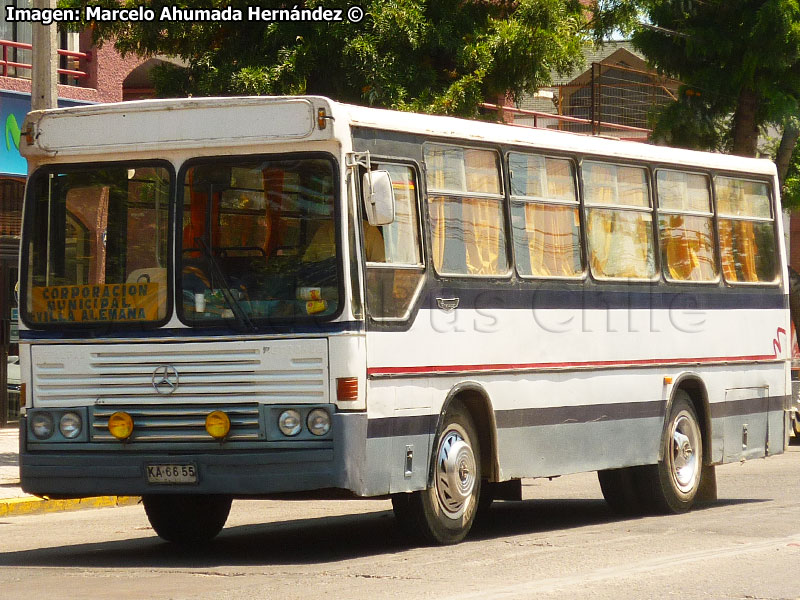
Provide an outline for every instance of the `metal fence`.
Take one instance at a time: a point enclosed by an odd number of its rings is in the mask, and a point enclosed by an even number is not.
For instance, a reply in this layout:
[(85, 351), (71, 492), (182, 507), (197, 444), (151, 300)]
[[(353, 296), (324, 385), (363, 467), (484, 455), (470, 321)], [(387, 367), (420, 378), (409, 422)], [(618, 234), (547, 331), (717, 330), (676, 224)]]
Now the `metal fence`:
[[(2, 60), (0, 60), (0, 75), (5, 77), (30, 78), (32, 69), (31, 63), (25, 61), (29, 59), (32, 48), (32, 44), (7, 40), (0, 40), (0, 50), (2, 54)], [(88, 73), (80, 69), (80, 60), (91, 61), (91, 53), (80, 52), (58, 49), (59, 65), (57, 72), (60, 77), (60, 84), (78, 85), (80, 80), (88, 78)]]
[[(659, 109), (676, 100), (680, 82), (661, 76), (654, 72), (636, 70), (620, 65), (592, 62), (591, 69), (568, 84), (557, 85), (543, 89), (538, 102), (544, 106), (542, 110), (526, 110), (490, 104), (482, 105), (487, 110), (500, 111), (505, 121), (512, 124), (546, 128), (595, 135), (606, 135), (645, 142), (650, 136), (651, 116)], [(552, 102), (540, 97), (552, 94)]]

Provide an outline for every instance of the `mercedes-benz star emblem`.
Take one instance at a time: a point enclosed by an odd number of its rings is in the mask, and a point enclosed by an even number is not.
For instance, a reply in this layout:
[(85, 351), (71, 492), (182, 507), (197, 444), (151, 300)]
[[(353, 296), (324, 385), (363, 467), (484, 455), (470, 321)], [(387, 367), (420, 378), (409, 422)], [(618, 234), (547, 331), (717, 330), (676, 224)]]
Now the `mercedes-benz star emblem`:
[(177, 388), (179, 384), (179, 375), (177, 369), (171, 365), (159, 365), (155, 370), (151, 378), (152, 384), (158, 394), (166, 395), (174, 392)]

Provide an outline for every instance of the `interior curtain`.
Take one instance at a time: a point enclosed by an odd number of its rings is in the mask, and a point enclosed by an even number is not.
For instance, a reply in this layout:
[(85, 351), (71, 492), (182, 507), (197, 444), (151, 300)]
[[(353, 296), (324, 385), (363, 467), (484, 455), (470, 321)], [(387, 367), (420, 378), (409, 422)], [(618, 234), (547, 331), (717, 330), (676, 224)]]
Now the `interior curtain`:
[(683, 216), (668, 216), (668, 226), (662, 239), (666, 247), (667, 268), (671, 279), (685, 281), (698, 279), (692, 275), (694, 270), (700, 265), (695, 252), (691, 249), (684, 225)]
[(446, 223), (445, 198), (440, 196), (430, 198), (429, 210), (431, 219), (432, 239), (432, 250), (434, 265), (437, 272), (442, 272), (444, 261), (446, 237)]
[(573, 222), (575, 218), (575, 210), (569, 207), (555, 206), (533, 203), (526, 203), (525, 208), (525, 228), (528, 240), (528, 248), (532, 275), (539, 276), (572, 276), (576, 274), (574, 260), (573, 235)]
[(721, 219), (719, 228), (720, 234), (721, 260), (724, 276), (729, 281), (740, 281), (755, 282), (759, 280), (756, 264), (756, 254), (758, 250), (756, 242), (753, 222), (742, 220)]
[(616, 193), (616, 168), (612, 165), (604, 165), (592, 164), (589, 173), (589, 184), (587, 187), (587, 201), (594, 203), (613, 204), (617, 202)]
[(576, 200), (575, 195), (575, 190), (570, 163), (564, 160), (546, 160), (547, 186), (547, 194), (549, 199), (561, 199)]
[[(198, 248), (197, 238), (206, 241), (206, 212), (208, 208), (208, 192), (204, 190), (195, 188), (192, 182), (194, 169), (190, 169), (187, 175), (187, 182), (189, 186), (190, 208), (190, 222), (187, 226), (184, 222), (183, 239), (183, 249)], [(211, 221), (212, 225), (211, 242), (212, 246), (219, 242), (220, 236), (219, 214), (221, 197), (220, 193), (214, 193), (212, 201), (212, 210)]]
[(612, 221), (607, 212), (597, 209), (589, 210), (588, 219), (588, 228), (587, 233), (589, 249), (589, 259), (592, 272), (601, 276), (609, 276), (607, 270), (610, 253), (612, 230)]
[(502, 233), (502, 213), (498, 208), (498, 201), (474, 198), (463, 198), (462, 203), (462, 213), (464, 228), (464, 242), (466, 249), (466, 262), (468, 274), (488, 275), (497, 274), (505, 270), (505, 264), (501, 266), (499, 261), (501, 252), (500, 243), (500, 237)]
[(736, 221), (736, 238), (740, 267), (745, 281), (754, 282), (759, 280), (758, 274), (756, 268), (756, 254), (758, 250), (755, 239), (755, 235), (753, 223), (749, 221)]
[(500, 194), (498, 171), (496, 160), (496, 155), (494, 152), (482, 150), (466, 150), (464, 153), (466, 184), (467, 191), (477, 193), (496, 194)]
[(711, 233), (711, 219), (706, 217), (696, 217), (677, 215), (661, 216), (660, 228), (662, 242), (666, 259), (666, 267), (671, 278), (684, 281), (712, 281), (716, 278), (718, 273), (715, 261), (715, 253)]
[(267, 257), (274, 256), (280, 243), (281, 232), (276, 229), (281, 222), (280, 215), (284, 185), (284, 169), (268, 168), (262, 169), (262, 177), (265, 205), (265, 225), (264, 250)]
[[(414, 185), (412, 176), (407, 168), (403, 167), (402, 180), (393, 183), (396, 202), (395, 220), (391, 225), (383, 226), (382, 231), (385, 243), (386, 262), (392, 263), (411, 264), (419, 263), (418, 247), (416, 241), (416, 214), (414, 202), (415, 198)], [(398, 174), (393, 173), (391, 177), (396, 178)]]
[(607, 277), (634, 278), (650, 278), (653, 274), (654, 266), (651, 250), (649, 229), (650, 225), (643, 217), (643, 213), (624, 211), (595, 209), (590, 211), (589, 221), (590, 259), (593, 270), (596, 274)]
[(720, 220), (719, 225), (720, 248), (721, 254), (721, 263), (724, 276), (727, 281), (738, 281), (734, 256), (733, 255), (733, 232), (732, 221), (728, 220)]

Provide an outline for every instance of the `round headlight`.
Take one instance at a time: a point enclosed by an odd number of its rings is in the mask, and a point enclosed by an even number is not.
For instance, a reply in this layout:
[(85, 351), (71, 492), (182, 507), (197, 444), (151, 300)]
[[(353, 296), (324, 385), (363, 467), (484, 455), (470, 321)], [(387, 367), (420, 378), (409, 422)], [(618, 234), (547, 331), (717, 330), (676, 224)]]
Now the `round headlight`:
[(31, 418), (30, 427), (35, 437), (42, 440), (50, 438), (54, 432), (54, 420), (52, 415), (47, 412), (36, 412)]
[(300, 433), (302, 426), (302, 421), (301, 416), (298, 411), (289, 408), (281, 413), (278, 420), (278, 427), (283, 434), (290, 437), (295, 436)]
[(223, 440), (229, 432), (231, 427), (231, 423), (229, 417), (225, 412), (217, 410), (209, 414), (206, 418), (205, 427), (210, 436), (218, 440)]
[(59, 430), (64, 437), (68, 439), (73, 439), (79, 436), (82, 430), (82, 419), (76, 412), (68, 412), (61, 416), (59, 424)]
[(331, 422), (329, 414), (326, 410), (320, 409), (314, 409), (309, 414), (307, 418), (307, 425), (310, 432), (317, 436), (322, 436), (330, 432)]
[(120, 411), (114, 413), (109, 417), (108, 424), (109, 432), (117, 439), (123, 441), (129, 438), (133, 431), (133, 421), (131, 416), (125, 412)]

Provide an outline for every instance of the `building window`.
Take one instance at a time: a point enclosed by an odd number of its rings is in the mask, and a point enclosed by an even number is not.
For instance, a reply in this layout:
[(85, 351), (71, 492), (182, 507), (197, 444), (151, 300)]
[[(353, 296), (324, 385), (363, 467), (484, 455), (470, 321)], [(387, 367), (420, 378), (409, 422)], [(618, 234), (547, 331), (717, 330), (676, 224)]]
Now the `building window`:
[(0, 236), (11, 236), (20, 237), (22, 208), (25, 184), (24, 179), (20, 178), (0, 177)]
[[(32, 50), (25, 48), (19, 48), (3, 45), (0, 57), (0, 75), (11, 77), (31, 79)], [(32, 44), (32, 26), (30, 22), (10, 22), (6, 20), (5, 7), (0, 12), (0, 41)], [(79, 34), (74, 32), (59, 32), (58, 37), (60, 50), (79, 51)], [(58, 69), (77, 71), (81, 69), (78, 57), (64, 56), (59, 56)], [(3, 5), (21, 8), (32, 8), (32, 0), (7, 0)], [(69, 85), (78, 85), (78, 80), (74, 75), (60, 74), (58, 79), (59, 83)]]
[[(5, 61), (0, 70), (0, 75), (31, 79), (31, 69), (22, 67), (10, 66), (6, 62), (18, 63), (28, 65), (32, 64), (32, 50), (4, 46), (1, 58)], [(30, 22), (6, 22), (5, 7), (0, 16), (0, 40), (32, 44), (32, 26)], [(14, 6), (18, 8), (32, 8), (32, 0), (7, 0), (4, 6)]]

